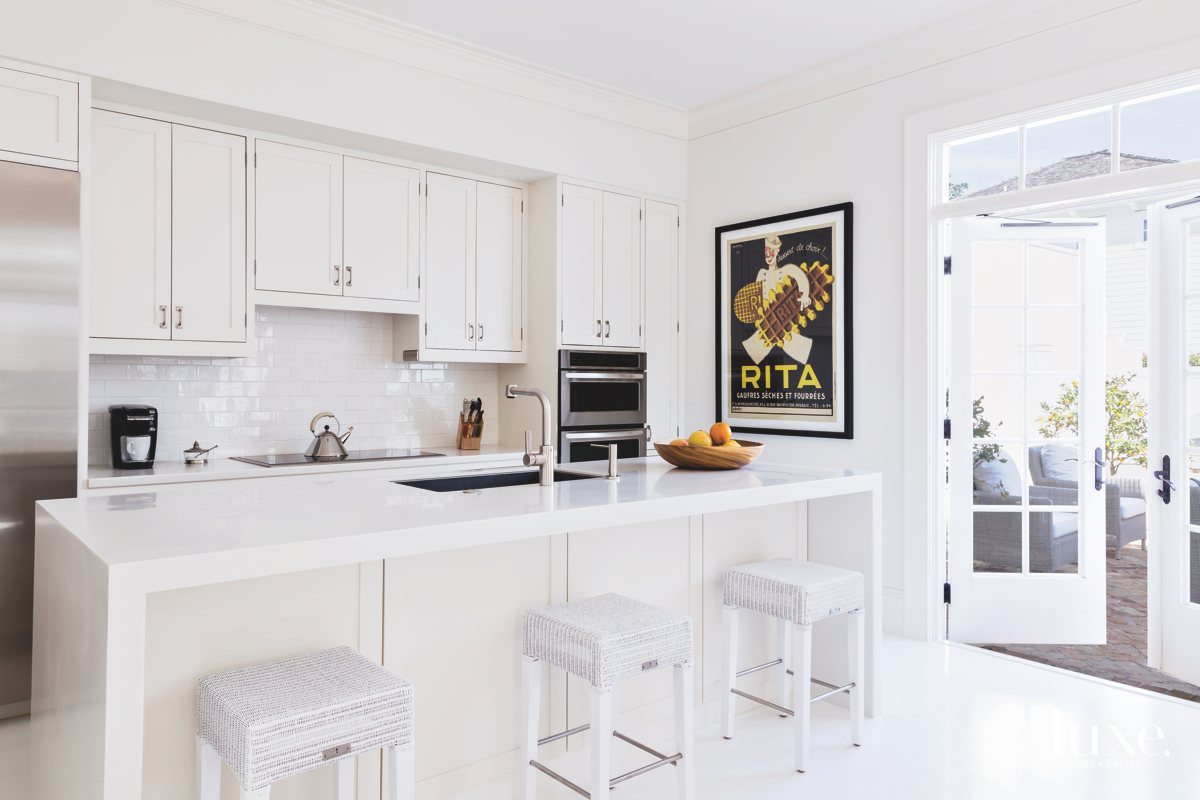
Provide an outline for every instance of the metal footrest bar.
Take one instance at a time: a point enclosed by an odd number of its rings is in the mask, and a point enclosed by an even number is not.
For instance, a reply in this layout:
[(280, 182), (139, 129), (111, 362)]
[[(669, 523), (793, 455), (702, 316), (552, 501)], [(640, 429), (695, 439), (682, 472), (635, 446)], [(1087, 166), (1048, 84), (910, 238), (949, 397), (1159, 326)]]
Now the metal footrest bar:
[(756, 696), (735, 688), (730, 690), (734, 694), (773, 709), (782, 714), (789, 716), (794, 716), (794, 711), (762, 698)]
[(531, 760), (530, 765), (568, 788), (586, 798), (591, 798), (591, 793), (559, 774), (550, 769), (536, 760)]
[[(782, 664), (783, 660), (780, 658), (772, 661), (742, 670), (736, 673), (735, 677), (739, 678)], [(790, 669), (787, 674), (791, 674)]]
[[(682, 753), (666, 755), (624, 734), (614, 730), (613, 736), (654, 756), (657, 760), (651, 763), (610, 779), (609, 784), (610, 789), (623, 782), (668, 764), (676, 765), (682, 758)], [(530, 765), (575, 792), (586, 798), (592, 797), (589, 792), (536, 760), (530, 760)], [(586, 724), (552, 735), (538, 741), (539, 746), (588, 730), (591, 724)]]
[(563, 739), (575, 734), (583, 732), (590, 728), (590, 723), (586, 723), (575, 728), (569, 729), (546, 737), (538, 740), (539, 747), (549, 743)]
[[(817, 702), (833, 695), (845, 692), (849, 692), (850, 689), (854, 688), (855, 684), (851, 683), (840, 687), (833, 687), (821, 694), (810, 698), (810, 702)], [(821, 684), (826, 686), (829, 684)]]

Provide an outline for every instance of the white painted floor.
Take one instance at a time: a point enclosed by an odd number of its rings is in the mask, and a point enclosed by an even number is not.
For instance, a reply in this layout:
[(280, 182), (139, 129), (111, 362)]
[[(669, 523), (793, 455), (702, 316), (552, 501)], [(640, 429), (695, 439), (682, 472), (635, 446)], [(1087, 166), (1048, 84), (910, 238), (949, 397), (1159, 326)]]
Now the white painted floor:
[[(725, 742), (715, 727), (699, 732), (697, 768), (698, 800), (768, 800), (885, 798), (889, 800), (1042, 800), (1169, 800), (1200, 797), (1200, 706), (971, 648), (890, 638), (885, 643), (885, 717), (867, 722), (865, 745), (850, 747), (844, 710), (821, 702), (814, 707), (812, 768), (804, 775), (792, 771), (790, 723), (765, 709), (739, 717), (737, 738)], [(0, 799), (28, 799), (26, 720), (0, 722)], [(668, 800), (676, 796), (673, 768), (664, 768), (621, 785), (614, 794), (620, 800)], [(497, 782), (457, 796), (457, 800), (498, 800), (513, 796), (507, 782)], [(578, 751), (551, 762), (553, 767), (581, 780), (586, 776), (585, 751)], [(538, 785), (538, 800), (571, 800), (578, 796), (543, 776)], [(614, 743), (622, 771), (643, 762), (639, 751)]]

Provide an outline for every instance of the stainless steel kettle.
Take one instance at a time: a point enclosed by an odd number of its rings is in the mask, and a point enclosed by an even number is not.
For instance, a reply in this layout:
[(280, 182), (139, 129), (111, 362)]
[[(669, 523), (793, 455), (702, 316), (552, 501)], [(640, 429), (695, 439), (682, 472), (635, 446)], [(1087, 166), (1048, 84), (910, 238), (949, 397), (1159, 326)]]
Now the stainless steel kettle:
[[(343, 436), (341, 432), (340, 423), (332, 412), (324, 411), (317, 414), (310, 423), (310, 430), (315, 438), (306, 451), (305, 456), (318, 461), (331, 461), (345, 459), (348, 454), (344, 445), (353, 431), (353, 426), (349, 427)], [(325, 425), (323, 431), (317, 433), (317, 422), (326, 417), (330, 418), (339, 424), (337, 433), (331, 431), (329, 425)]]

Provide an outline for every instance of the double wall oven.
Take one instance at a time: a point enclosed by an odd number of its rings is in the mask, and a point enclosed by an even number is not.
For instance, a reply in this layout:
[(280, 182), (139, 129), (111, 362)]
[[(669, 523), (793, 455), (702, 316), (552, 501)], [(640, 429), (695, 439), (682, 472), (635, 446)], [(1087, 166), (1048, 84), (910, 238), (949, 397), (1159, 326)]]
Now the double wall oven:
[(646, 354), (638, 352), (611, 352), (576, 350), (561, 350), (559, 369), (559, 457), (561, 464), (607, 459), (607, 449), (595, 445), (617, 444), (620, 459), (645, 456), (650, 433), (647, 421), (646, 384)]

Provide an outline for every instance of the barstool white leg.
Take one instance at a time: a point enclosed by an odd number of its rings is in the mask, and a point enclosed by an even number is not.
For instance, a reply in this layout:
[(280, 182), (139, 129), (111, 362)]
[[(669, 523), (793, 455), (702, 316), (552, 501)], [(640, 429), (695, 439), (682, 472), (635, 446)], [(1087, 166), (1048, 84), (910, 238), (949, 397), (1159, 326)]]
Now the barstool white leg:
[(778, 703), (786, 708), (791, 708), (793, 703), (792, 690), (792, 677), (789, 673), (792, 668), (792, 625), (786, 620), (777, 618), (777, 636), (779, 656), (781, 663), (778, 677), (779, 697)]
[(693, 800), (695, 795), (694, 762), (694, 670), (692, 664), (674, 667), (675, 701), (676, 708), (675, 721), (676, 743), (677, 750), (682, 754), (682, 760), (676, 764), (679, 800)]
[(590, 796), (592, 800), (608, 800), (610, 794), (611, 762), (611, 744), (613, 731), (612, 712), (612, 693), (607, 689), (598, 689), (592, 688), (590, 698), (590, 745), (591, 775)]
[(522, 656), (521, 710), (522, 718), (520, 793), (521, 800), (535, 800), (535, 790), (536, 770), (529, 763), (537, 758), (539, 732), (542, 665), (539, 659)]
[(796, 626), (799, 633), (799, 648), (797, 669), (795, 671), (796, 684), (794, 693), (795, 697), (794, 709), (795, 729), (795, 766), (797, 771), (805, 772), (808, 766), (809, 738), (811, 723), (812, 635), (811, 625)]
[(221, 768), (221, 761), (217, 751), (197, 736), (196, 743), (196, 771), (197, 789), (196, 796), (201, 800), (219, 800), (220, 794)]
[(725, 637), (724, 694), (722, 706), (723, 712), (722, 736), (726, 739), (732, 739), (734, 735), (734, 724), (736, 696), (731, 693), (736, 686), (736, 682), (738, 647), (738, 621), (739, 613), (737, 607), (723, 606), (723, 614)]
[(849, 704), (851, 720), (851, 741), (856, 746), (861, 746), (864, 715), (864, 705), (865, 655), (864, 651), (865, 637), (865, 615), (862, 609), (850, 613), (849, 650), (849, 673), (854, 685), (849, 691)]
[(411, 742), (403, 746), (386, 748), (386, 754), (388, 765), (388, 778), (385, 796), (386, 800), (415, 800), (415, 743)]
[(356, 758), (344, 758), (335, 762), (334, 800), (354, 800), (356, 793), (355, 778)]

